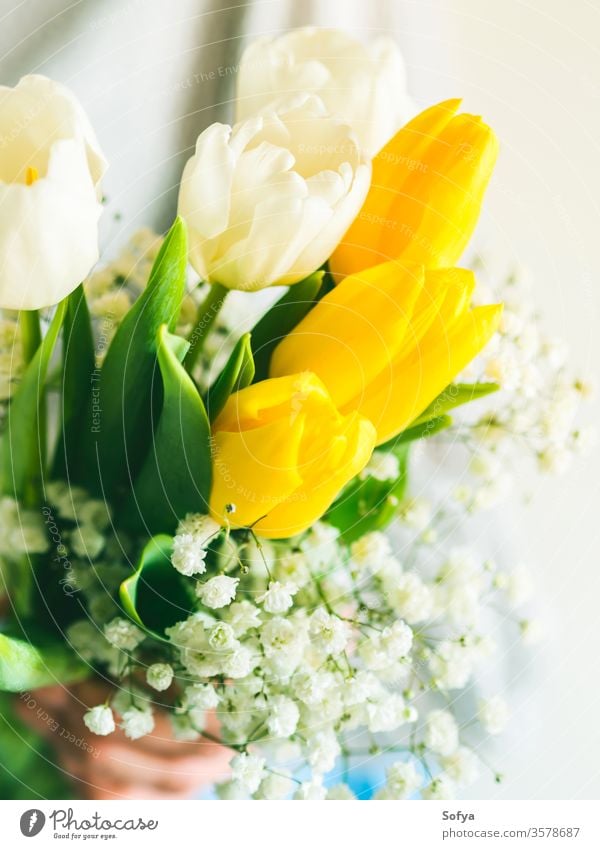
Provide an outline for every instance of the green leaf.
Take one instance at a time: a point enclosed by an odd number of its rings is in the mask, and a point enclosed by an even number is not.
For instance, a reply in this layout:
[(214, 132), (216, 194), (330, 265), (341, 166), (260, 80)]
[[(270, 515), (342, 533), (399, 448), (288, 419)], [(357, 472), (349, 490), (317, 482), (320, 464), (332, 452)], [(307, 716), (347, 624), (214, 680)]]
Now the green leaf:
[(421, 415), (416, 418), (411, 424), (411, 428), (418, 424), (441, 416), (451, 410), (470, 402), (486, 396), (499, 390), (500, 386), (492, 381), (483, 383), (451, 383), (434, 400)]
[(187, 258), (187, 234), (184, 222), (178, 218), (167, 235), (154, 264), (147, 287), (123, 319), (108, 350), (97, 387), (92, 387), (93, 393), (90, 414), (91, 423), (86, 463), (89, 470), (88, 486), (110, 500), (115, 498), (115, 489), (127, 487), (137, 474), (147, 452), (152, 435), (151, 429), (153, 396), (156, 391), (153, 380), (157, 358), (157, 339), (159, 328), (164, 324), (174, 329), (183, 296)]
[[(453, 419), (447, 415), (443, 415), (438, 417), (429, 419), (407, 429), (393, 439), (394, 443), (398, 445), (430, 437), (451, 426)], [(390, 445), (390, 442), (385, 445)]]
[(2, 444), (3, 489), (5, 493), (22, 499), (28, 505), (35, 504), (38, 499), (45, 466), (45, 383), (49, 365), (65, 315), (66, 300), (59, 304), (45, 337), (25, 371), (18, 388), (8, 408), (6, 428)]
[(164, 629), (188, 617), (192, 611), (192, 603), (184, 580), (171, 564), (172, 546), (172, 538), (166, 535), (158, 535), (151, 539), (144, 548), (135, 572), (120, 585), (120, 600), (125, 611), (135, 623), (159, 639), (165, 639)]
[[(0, 799), (14, 800), (39, 798), (43, 799), (66, 800), (73, 798), (73, 788), (69, 786), (63, 772), (56, 763), (56, 756), (43, 736), (25, 725), (15, 712), (16, 699), (12, 694), (0, 693), (0, 749), (2, 756), (0, 763)], [(22, 701), (34, 716), (44, 720), (44, 709), (37, 701), (34, 695), (24, 694)], [(54, 728), (57, 721), (53, 716), (49, 725), (39, 725), (45, 730)]]
[(251, 333), (246, 333), (237, 342), (222, 372), (207, 392), (206, 399), (206, 409), (211, 422), (215, 420), (231, 394), (250, 385), (254, 379), (255, 369), (251, 346)]
[(134, 485), (133, 497), (124, 509), (134, 524), (142, 525), (148, 534), (174, 532), (179, 520), (189, 512), (206, 512), (210, 494), (212, 469), (211, 460), (210, 427), (203, 402), (193, 381), (181, 364), (189, 345), (185, 340), (168, 333), (164, 324), (158, 332), (158, 361), (162, 382), (162, 406), (152, 445)]
[(303, 280), (291, 286), (288, 291), (260, 320), (252, 331), (252, 352), (256, 369), (255, 380), (259, 381), (267, 378), (272, 354), (278, 342), (292, 330), (312, 308), (323, 283), (325, 272), (321, 270), (315, 272)]
[(24, 639), (0, 633), (0, 690), (12, 692), (25, 691), (58, 683), (67, 684), (82, 680), (90, 674), (90, 667), (82, 662), (73, 651), (68, 648), (66, 644), (49, 641), (44, 641), (43, 647), (34, 646)]
[(381, 481), (371, 477), (363, 479), (357, 477), (347, 486), (326, 515), (326, 521), (338, 528), (342, 539), (348, 545), (366, 533), (386, 527), (397, 513), (398, 507), (405, 494), (408, 477), (408, 445), (396, 446), (393, 452), (398, 458), (400, 465), (400, 474), (396, 480)]
[(89, 401), (95, 366), (94, 342), (90, 316), (83, 287), (81, 284), (68, 298), (63, 328), (63, 362), (61, 380), (61, 429), (54, 456), (53, 471), (54, 476), (78, 482), (78, 462), (82, 433), (82, 427)]

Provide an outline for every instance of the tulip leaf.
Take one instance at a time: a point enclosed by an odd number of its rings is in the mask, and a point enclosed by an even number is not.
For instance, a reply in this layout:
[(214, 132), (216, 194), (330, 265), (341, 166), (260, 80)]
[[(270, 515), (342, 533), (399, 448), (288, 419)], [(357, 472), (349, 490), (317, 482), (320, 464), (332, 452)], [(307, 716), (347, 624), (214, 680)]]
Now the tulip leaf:
[(34, 645), (24, 639), (0, 633), (0, 690), (12, 692), (26, 691), (36, 688), (59, 683), (66, 684), (81, 680), (89, 676), (91, 671), (66, 644), (43, 639), (43, 648)]
[(152, 436), (149, 424), (158, 388), (154, 379), (157, 356), (157, 335), (161, 325), (166, 324), (170, 330), (174, 329), (183, 296), (187, 258), (187, 232), (183, 220), (177, 219), (165, 239), (153, 266), (147, 287), (123, 319), (108, 350), (97, 387), (92, 387), (92, 399), (90, 407), (90, 435), (85, 466), (89, 469), (88, 487), (112, 500), (134, 479), (142, 464)]
[(50, 362), (65, 315), (66, 302), (62, 301), (58, 306), (45, 336), (25, 371), (8, 409), (2, 448), (3, 488), (5, 493), (22, 499), (25, 504), (34, 504), (38, 500), (45, 463), (45, 383)]
[(62, 421), (60, 434), (56, 446), (53, 467), (53, 476), (76, 481), (78, 477), (78, 462), (82, 427), (89, 401), (95, 366), (94, 343), (90, 316), (83, 287), (81, 284), (68, 298), (63, 328), (63, 359), (61, 387), (62, 394), (61, 409)]
[(484, 382), (482, 383), (450, 383), (434, 400), (411, 424), (411, 428), (424, 422), (440, 417), (451, 410), (470, 402), (486, 396), (499, 390), (501, 386), (494, 382)]
[(274, 349), (284, 336), (291, 332), (312, 308), (323, 284), (325, 274), (324, 270), (319, 270), (289, 288), (288, 292), (271, 307), (259, 321), (252, 331), (252, 351), (256, 370), (255, 381), (267, 379), (272, 354)]
[(246, 333), (237, 342), (222, 372), (207, 392), (206, 399), (206, 409), (211, 421), (214, 421), (223, 408), (231, 394), (244, 388), (251, 384), (255, 373), (255, 366), (252, 354), (251, 341), (251, 333)]
[(162, 384), (162, 405), (152, 443), (141, 470), (135, 481), (133, 494), (123, 511), (129, 524), (143, 525), (146, 532), (151, 534), (174, 532), (179, 520), (189, 512), (206, 512), (210, 494), (211, 472), (210, 428), (204, 404), (193, 381), (181, 363), (190, 345), (186, 340), (168, 333), (164, 324), (158, 331), (158, 362)]
[[(451, 426), (453, 421), (451, 417), (447, 415), (444, 415), (428, 419), (418, 424), (411, 426), (397, 436), (392, 441), (395, 445), (399, 445), (419, 440), (428, 438)], [(390, 442), (385, 445), (390, 445)]]
[(193, 602), (184, 579), (171, 564), (172, 546), (172, 538), (167, 535), (157, 535), (148, 542), (143, 550), (135, 572), (121, 584), (119, 595), (124, 610), (137, 625), (159, 639), (165, 640), (165, 629), (188, 617), (193, 610)]
[(398, 512), (399, 505), (405, 495), (408, 477), (408, 463), (409, 445), (398, 445), (392, 450), (399, 460), (400, 474), (396, 479), (383, 481), (372, 477), (356, 477), (343, 491), (326, 515), (326, 521), (339, 529), (342, 540), (348, 545), (366, 533), (385, 528)]

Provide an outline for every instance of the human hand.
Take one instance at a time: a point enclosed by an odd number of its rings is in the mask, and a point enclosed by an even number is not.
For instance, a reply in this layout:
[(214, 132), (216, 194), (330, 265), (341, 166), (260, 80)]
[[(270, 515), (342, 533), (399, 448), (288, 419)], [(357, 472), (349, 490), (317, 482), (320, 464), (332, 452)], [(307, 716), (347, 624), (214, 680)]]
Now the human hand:
[[(105, 738), (91, 733), (83, 723), (83, 715), (88, 708), (106, 701), (109, 690), (108, 686), (98, 681), (87, 681), (67, 689), (58, 685), (34, 691), (29, 700), (19, 699), (16, 705), (17, 713), (25, 723), (43, 736), (55, 749), (57, 765), (75, 785), (77, 796), (88, 799), (183, 799), (196, 795), (205, 787), (228, 776), (227, 765), (232, 753), (224, 746), (203, 738), (192, 742), (174, 740), (168, 717), (156, 710), (154, 732), (136, 741), (129, 740), (120, 729)], [(207, 716), (207, 732), (218, 736), (218, 724), (214, 713)]]

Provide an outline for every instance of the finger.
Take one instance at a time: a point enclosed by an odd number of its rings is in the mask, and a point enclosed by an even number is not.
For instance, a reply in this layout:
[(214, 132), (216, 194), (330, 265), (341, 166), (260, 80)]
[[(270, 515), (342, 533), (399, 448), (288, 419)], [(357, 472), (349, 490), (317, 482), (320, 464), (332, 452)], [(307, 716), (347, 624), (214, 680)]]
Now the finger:
[(156, 757), (130, 744), (125, 746), (108, 739), (100, 749), (98, 758), (94, 760), (94, 769), (99, 774), (105, 775), (120, 783), (136, 783), (173, 791), (190, 791), (195, 788), (213, 782), (226, 774), (228, 757), (226, 751), (208, 757), (195, 755), (168, 758)]

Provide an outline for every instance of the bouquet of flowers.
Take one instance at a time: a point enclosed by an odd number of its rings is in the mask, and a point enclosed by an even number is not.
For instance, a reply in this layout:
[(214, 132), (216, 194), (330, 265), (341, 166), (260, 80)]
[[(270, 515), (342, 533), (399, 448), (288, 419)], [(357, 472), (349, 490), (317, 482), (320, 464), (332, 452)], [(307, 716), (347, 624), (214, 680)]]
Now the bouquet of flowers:
[[(456, 265), (472, 235), (498, 150), (494, 132), (478, 117), (459, 112), (459, 100), (436, 104), (403, 125), (410, 104), (399, 95), (403, 71), (397, 50), (387, 41), (363, 48), (341, 33), (303, 30), (249, 46), (240, 64), (236, 125), (214, 124), (203, 131), (181, 177), (178, 217), (164, 239), (146, 230), (136, 235), (124, 254), (96, 269), (104, 158), (83, 109), (63, 86), (37, 75), (1, 91), (0, 276), (2, 395), (1, 569), (8, 610), (0, 637), (0, 689), (13, 693), (96, 676), (111, 685), (108, 700), (81, 708), (90, 733), (108, 736), (118, 724), (132, 740), (152, 733), (157, 712), (167, 713), (179, 740), (215, 738), (231, 749), (231, 777), (216, 788), (220, 798), (353, 799), (355, 765), (379, 758), (386, 777), (374, 781), (377, 799), (446, 798), (475, 779), (481, 760), (481, 733), (498, 734), (507, 720), (507, 708), (500, 695), (478, 688), (477, 669), (494, 663), (493, 616), (514, 621), (515, 633), (528, 641), (536, 635), (531, 618), (506, 612), (526, 600), (529, 580), (524, 570), (503, 571), (476, 550), (448, 542), (451, 529), (511, 490), (508, 456), (526, 442), (541, 468), (555, 469), (588, 439), (573, 421), (586, 382), (567, 374), (563, 349), (536, 326), (520, 275), (510, 272), (477, 286), (474, 271)], [(461, 468), (446, 488), (429, 463), (424, 444), (452, 449)], [(436, 478), (439, 490), (428, 499), (416, 483), (423, 474)], [(207, 730), (207, 716), (217, 714), (218, 734)], [(454, 412), (472, 401), (473, 415)]]

